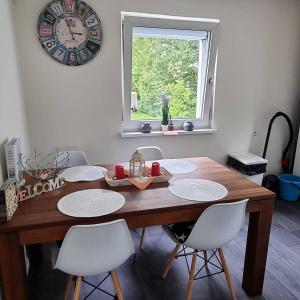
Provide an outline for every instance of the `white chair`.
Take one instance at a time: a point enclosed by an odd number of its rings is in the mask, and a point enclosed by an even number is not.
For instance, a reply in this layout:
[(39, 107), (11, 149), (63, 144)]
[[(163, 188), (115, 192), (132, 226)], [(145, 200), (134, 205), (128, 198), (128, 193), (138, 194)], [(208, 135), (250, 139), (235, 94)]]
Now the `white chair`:
[(89, 163), (86, 155), (83, 151), (72, 150), (68, 151), (62, 151), (57, 154), (61, 157), (59, 158), (62, 159), (66, 156), (67, 156), (67, 152), (69, 154), (68, 167), (82, 166), (89, 165)]
[[(197, 257), (200, 257), (204, 260), (204, 265), (206, 266), (210, 263), (210, 259), (216, 255), (217, 250), (220, 258), (221, 272), (225, 272), (225, 275), (232, 299), (237, 299), (230, 274), (228, 270), (223, 252), (222, 247), (234, 239), (242, 228), (245, 222), (245, 210), (248, 199), (237, 202), (231, 203), (216, 204), (209, 207), (203, 212), (195, 224), (187, 239), (181, 244), (166, 224), (162, 227), (176, 244), (176, 246), (169, 258), (166, 268), (162, 276), (164, 278), (166, 277), (172, 265), (174, 258), (181, 256), (192, 255), (192, 261), (190, 270), (188, 286), (186, 300), (190, 300), (192, 296), (192, 291), (193, 281), (200, 278), (195, 278), (199, 272), (198, 271), (195, 277), (195, 270)], [(200, 251), (208, 251), (213, 249), (213, 253), (208, 260), (207, 257), (202, 257), (197, 253)], [(185, 251), (186, 247), (194, 249), (193, 253), (186, 254)], [(178, 255), (179, 247), (183, 246), (184, 255)]]
[(63, 242), (54, 268), (70, 274), (68, 281), (64, 299), (67, 300), (69, 296), (73, 280), (76, 280), (73, 300), (78, 300), (82, 281), (84, 276), (91, 276), (106, 272), (110, 273), (116, 292), (118, 299), (123, 300), (121, 288), (115, 269), (126, 261), (134, 252), (134, 245), (128, 228), (125, 220), (118, 220), (116, 221), (94, 225), (81, 225), (71, 227), (67, 233)]
[[(145, 147), (140, 147), (136, 148), (137, 151), (142, 154), (143, 157), (145, 161), (149, 161), (160, 160), (164, 158), (162, 151), (159, 147), (155, 146), (147, 146)], [(144, 242), (145, 230), (146, 230), (145, 226), (142, 230), (142, 233), (140, 242), (139, 249), (142, 250)]]
[(156, 160), (160, 160), (164, 158), (164, 156), (161, 149), (159, 147), (155, 146), (148, 146), (144, 147), (140, 147), (136, 148), (137, 151), (143, 155), (144, 160), (149, 161)]

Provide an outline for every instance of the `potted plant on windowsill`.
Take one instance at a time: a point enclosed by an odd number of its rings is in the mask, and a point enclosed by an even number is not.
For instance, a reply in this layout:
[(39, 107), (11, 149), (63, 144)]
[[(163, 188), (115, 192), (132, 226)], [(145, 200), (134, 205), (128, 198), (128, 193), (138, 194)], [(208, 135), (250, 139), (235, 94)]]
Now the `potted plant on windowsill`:
[(162, 107), (162, 120), (161, 125), (162, 131), (166, 131), (168, 130), (169, 116), (169, 96), (167, 94), (163, 94), (161, 95)]

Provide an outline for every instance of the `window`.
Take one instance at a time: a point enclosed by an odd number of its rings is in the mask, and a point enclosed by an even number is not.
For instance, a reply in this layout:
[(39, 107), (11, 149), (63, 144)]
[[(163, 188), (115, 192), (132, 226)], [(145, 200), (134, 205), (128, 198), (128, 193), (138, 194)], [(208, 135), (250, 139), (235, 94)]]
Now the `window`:
[(150, 121), (153, 130), (160, 130), (162, 115), (161, 94), (167, 94), (169, 98), (169, 111), (176, 129), (181, 129), (185, 119), (192, 120), (197, 128), (211, 128), (214, 102), (214, 88), (217, 53), (217, 34), (219, 20), (179, 17), (122, 12), (122, 51), (123, 73), (123, 131), (137, 131), (142, 121)]

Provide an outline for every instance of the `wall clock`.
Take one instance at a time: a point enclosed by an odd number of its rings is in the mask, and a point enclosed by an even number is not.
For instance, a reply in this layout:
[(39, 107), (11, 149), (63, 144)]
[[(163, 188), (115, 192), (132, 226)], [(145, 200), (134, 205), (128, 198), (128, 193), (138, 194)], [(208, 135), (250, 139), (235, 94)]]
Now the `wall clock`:
[(100, 20), (92, 8), (84, 2), (79, 0), (55, 0), (48, 3), (41, 13), (38, 20), (38, 31), (40, 43), (49, 55), (58, 62), (66, 65), (75, 66), (84, 64), (93, 59), (101, 47), (102, 41), (102, 29)]

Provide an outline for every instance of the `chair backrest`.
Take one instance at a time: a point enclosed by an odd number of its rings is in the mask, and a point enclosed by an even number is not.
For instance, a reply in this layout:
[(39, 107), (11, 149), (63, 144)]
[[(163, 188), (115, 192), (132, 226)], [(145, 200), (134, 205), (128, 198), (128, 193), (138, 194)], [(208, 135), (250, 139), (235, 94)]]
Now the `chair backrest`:
[(93, 225), (80, 225), (71, 227), (67, 233), (60, 249), (56, 263), (54, 268), (72, 275), (83, 276), (90, 276), (113, 270), (119, 266), (128, 259), (130, 255), (134, 253), (134, 245), (128, 228), (125, 220), (115, 220), (117, 221)]
[(89, 165), (89, 163), (86, 155), (83, 151), (71, 150), (69, 151), (65, 151), (59, 152), (58, 156), (59, 155), (61, 155), (61, 158), (65, 158), (63, 157), (67, 155), (68, 152), (69, 156), (68, 167), (82, 166)]
[(239, 232), (245, 223), (245, 210), (248, 199), (231, 203), (216, 204), (209, 207), (203, 212), (195, 224), (188, 238), (185, 243), (188, 247), (199, 250), (203, 250), (218, 249), (230, 242)]
[(143, 155), (144, 160), (149, 161), (156, 160), (160, 160), (164, 158), (162, 151), (159, 147), (155, 146), (148, 146), (146, 147), (140, 147), (136, 148), (137, 151)]

